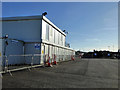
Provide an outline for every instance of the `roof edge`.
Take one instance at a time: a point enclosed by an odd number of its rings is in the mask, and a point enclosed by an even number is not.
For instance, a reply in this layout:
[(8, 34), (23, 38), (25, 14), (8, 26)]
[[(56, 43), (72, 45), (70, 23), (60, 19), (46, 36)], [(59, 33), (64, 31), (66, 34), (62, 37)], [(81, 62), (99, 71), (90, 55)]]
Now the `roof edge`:
[(35, 15), (33, 16), (23, 16), (9, 17), (4, 17), (0, 18), (0, 21), (17, 21), (30, 20), (39, 20), (43, 19), (44, 20), (55, 28), (65, 36), (66, 36), (66, 34), (54, 24), (48, 19), (44, 16), (42, 15)]

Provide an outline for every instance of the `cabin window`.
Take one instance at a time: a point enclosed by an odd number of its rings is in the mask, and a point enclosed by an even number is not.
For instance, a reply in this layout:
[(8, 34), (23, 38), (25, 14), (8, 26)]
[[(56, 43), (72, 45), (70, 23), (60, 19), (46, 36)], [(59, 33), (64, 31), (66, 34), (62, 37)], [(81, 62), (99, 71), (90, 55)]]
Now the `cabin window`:
[(50, 31), (50, 36), (53, 36), (53, 28), (51, 26)]
[(56, 35), (55, 34), (56, 30), (54, 28), (54, 42), (55, 44)]
[(46, 24), (46, 40), (49, 40), (49, 24)]

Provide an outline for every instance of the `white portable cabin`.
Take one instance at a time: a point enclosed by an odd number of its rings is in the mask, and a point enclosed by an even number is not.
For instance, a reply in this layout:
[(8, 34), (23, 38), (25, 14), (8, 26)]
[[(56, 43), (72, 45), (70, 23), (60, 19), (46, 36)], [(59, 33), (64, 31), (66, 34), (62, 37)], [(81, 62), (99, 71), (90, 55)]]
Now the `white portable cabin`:
[[(34, 54), (49, 55), (49, 56), (51, 60), (54, 54), (57, 56), (57, 62), (59, 62), (59, 60), (65, 60), (62, 55), (74, 55), (75, 53), (75, 51), (74, 50), (67, 47), (65, 47), (65, 40), (66, 34), (56, 26), (49, 20), (44, 16), (42, 15), (38, 15), (40, 16), (33, 16), (15, 17), (4, 17), (2, 21), (2, 36), (5, 36), (7, 34), (11, 40), (14, 39), (18, 40), (19, 41), (19, 45), (11, 45), (12, 41), (11, 43), (10, 41), (6, 51), (7, 55), (14, 54), (22, 54), (20, 55), (27, 54)], [(22, 59), (17, 59), (19, 60), (16, 63), (19, 62), (23, 63), (30, 64), (30, 62), (29, 57), (27, 57), (21, 62), (20, 60)], [(34, 62), (34, 64), (39, 64), (43, 63), (43, 58), (36, 58)], [(9, 63), (10, 64), (16, 64), (14, 63), (16, 62), (11, 60)], [(20, 52), (21, 53), (16, 53), (16, 52)], [(22, 42), (23, 40), (24, 42), (24, 43)], [(9, 46), (10, 45), (12, 46)], [(19, 49), (16, 49), (17, 48)]]

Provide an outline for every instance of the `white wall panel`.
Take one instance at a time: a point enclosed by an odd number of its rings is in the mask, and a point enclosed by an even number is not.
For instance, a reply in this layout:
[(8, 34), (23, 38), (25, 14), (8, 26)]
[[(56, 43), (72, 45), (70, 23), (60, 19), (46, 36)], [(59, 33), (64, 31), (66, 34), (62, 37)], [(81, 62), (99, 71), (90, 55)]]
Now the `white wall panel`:
[(46, 37), (46, 23), (43, 19), (42, 22), (42, 39), (44, 39), (45, 41)]
[(40, 39), (41, 35), (41, 20), (24, 20), (22, 21), (3, 21), (2, 28), (3, 26), (3, 35), (4, 37), (7, 33), (9, 36), (9, 38), (14, 38), (20, 40), (21, 40), (29, 42), (33, 42), (40, 41), (41, 37)]

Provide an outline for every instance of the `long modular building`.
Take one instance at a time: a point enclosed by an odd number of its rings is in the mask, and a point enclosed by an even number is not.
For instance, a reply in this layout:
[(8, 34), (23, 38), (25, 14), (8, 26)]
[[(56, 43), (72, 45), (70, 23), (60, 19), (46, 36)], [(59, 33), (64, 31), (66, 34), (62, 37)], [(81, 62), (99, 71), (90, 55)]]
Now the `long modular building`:
[[(27, 63), (25, 64), (30, 64), (31, 62), (29, 58), (30, 57), (22, 57), (22, 55), (27, 55), (34, 54), (44, 56), (44, 55), (48, 55), (51, 60), (53, 57), (53, 55), (56, 55), (56, 61), (58, 62), (61, 60), (66, 60), (66, 56), (74, 55), (75, 53), (75, 51), (74, 50), (70, 48), (65, 46), (65, 42), (66, 34), (55, 25), (49, 20), (44, 16), (42, 15), (38, 15), (40, 16), (33, 16), (15, 17), (4, 17), (2, 21), (2, 35), (3, 37), (7, 35), (8, 35), (8, 38), (3, 38), (3, 56), (8, 56), (9, 58), (9, 64), (22, 64)], [(43, 63), (44, 61), (42, 57), (36, 57), (36, 61), (34, 61), (34, 64)], [(20, 55), (18, 56), (13, 56), (15, 55)]]

